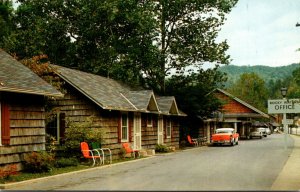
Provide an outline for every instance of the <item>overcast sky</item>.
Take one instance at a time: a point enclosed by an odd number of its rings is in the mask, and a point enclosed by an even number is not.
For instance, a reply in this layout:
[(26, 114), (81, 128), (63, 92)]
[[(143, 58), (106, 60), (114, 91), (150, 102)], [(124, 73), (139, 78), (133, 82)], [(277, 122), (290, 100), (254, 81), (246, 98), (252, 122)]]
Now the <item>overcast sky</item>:
[(231, 13), (227, 15), (227, 19), (219, 35), (220, 40), (226, 39), (230, 47), (227, 53), (231, 56), (232, 61), (231, 65), (247, 65), (251, 66), (256, 65), (265, 65), (274, 67), (287, 65), (300, 62), (300, 51), (296, 51), (300, 46), (300, 27), (296, 27), (296, 23), (300, 21), (300, 0), (240, 0), (233, 9)]

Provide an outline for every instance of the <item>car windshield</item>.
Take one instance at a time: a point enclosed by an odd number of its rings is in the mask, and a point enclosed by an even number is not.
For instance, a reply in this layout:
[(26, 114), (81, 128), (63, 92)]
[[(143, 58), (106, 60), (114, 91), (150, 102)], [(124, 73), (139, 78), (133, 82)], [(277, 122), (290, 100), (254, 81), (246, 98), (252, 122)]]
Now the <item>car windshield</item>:
[(217, 128), (216, 133), (232, 133), (233, 131), (229, 129), (218, 129)]

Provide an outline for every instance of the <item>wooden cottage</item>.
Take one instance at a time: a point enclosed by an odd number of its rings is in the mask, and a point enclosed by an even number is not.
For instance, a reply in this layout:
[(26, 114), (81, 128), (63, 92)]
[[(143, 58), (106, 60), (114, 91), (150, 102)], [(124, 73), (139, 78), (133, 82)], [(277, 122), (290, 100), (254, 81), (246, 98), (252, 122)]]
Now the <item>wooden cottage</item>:
[(58, 141), (62, 140), (64, 135), (64, 130), (68, 128), (68, 122), (79, 122), (84, 121), (88, 117), (93, 117), (93, 122), (91, 128), (97, 128), (102, 129), (105, 133), (103, 146), (111, 149), (113, 154), (116, 155), (120, 152), (121, 143), (126, 142), (131, 143), (134, 148), (142, 150), (153, 149), (159, 143), (179, 148), (179, 127), (178, 120), (179, 116), (185, 116), (185, 114), (178, 111), (175, 99), (167, 97), (162, 97), (158, 100), (152, 90), (134, 90), (130, 87), (120, 82), (107, 78), (81, 71), (53, 65), (54, 72), (65, 82), (64, 88), (67, 92), (63, 98), (57, 100), (56, 105), (60, 110), (57, 116), (57, 121), (56, 126), (52, 126), (52, 132)]
[(203, 135), (207, 136), (209, 139), (211, 135), (215, 130), (216, 128), (225, 127), (230, 127), (235, 128), (238, 133), (239, 133), (241, 138), (248, 138), (249, 131), (255, 121), (264, 120), (269, 120), (269, 115), (263, 112), (242, 100), (225, 91), (221, 89), (216, 89), (210, 94), (214, 94), (223, 104), (221, 109), (215, 113), (213, 118), (208, 119), (204, 120), (203, 126), (199, 131)]
[(44, 97), (47, 96), (54, 97), (58, 96), (62, 97), (63, 95), (49, 84), (39, 77), (29, 69), (2, 50), (0, 48), (0, 103), (1, 109), (0, 122), (0, 170), (5, 170), (10, 169), (17, 171), (22, 169), (21, 163), (24, 157), (24, 154), (34, 151), (45, 150), (45, 102)]

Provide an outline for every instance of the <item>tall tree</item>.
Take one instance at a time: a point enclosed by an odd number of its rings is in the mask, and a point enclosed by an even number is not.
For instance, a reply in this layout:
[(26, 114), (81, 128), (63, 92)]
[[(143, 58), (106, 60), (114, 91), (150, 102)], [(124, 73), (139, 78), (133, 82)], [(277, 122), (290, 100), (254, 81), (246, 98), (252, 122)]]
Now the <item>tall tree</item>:
[(11, 38), (11, 33), (13, 33), (15, 29), (13, 21), (13, 11), (14, 13), (13, 5), (11, 0), (0, 0), (0, 41), (0, 48), (7, 48), (8, 45), (6, 44), (12, 44), (12, 42), (10, 42), (12, 37)]
[(156, 0), (156, 7), (157, 21), (159, 24), (157, 40), (157, 44), (159, 47), (160, 55), (157, 61), (160, 74), (150, 78), (151, 84), (157, 84), (163, 93), (164, 92), (165, 86), (165, 79), (171, 70), (184, 71), (189, 66), (196, 66), (197, 69), (205, 62), (209, 62), (217, 64), (229, 64), (229, 56), (225, 53), (228, 48), (226, 41), (217, 43), (216, 40), (220, 27), (224, 22), (226, 13), (229, 13), (238, 0)]
[(189, 117), (191, 118), (208, 117), (211, 113), (219, 108), (220, 104), (217, 99), (212, 96), (214, 95), (208, 94), (213, 90), (218, 87), (222, 87), (227, 78), (224, 73), (220, 72), (216, 68), (204, 70), (202, 68), (198, 68), (198, 73), (193, 73), (182, 78), (181, 76), (172, 76), (172, 78), (167, 79), (166, 84), (166, 91), (170, 94), (175, 96), (177, 102), (180, 109), (186, 112)]
[(228, 48), (226, 41), (220, 42), (216, 41), (219, 30), (225, 19), (225, 14), (229, 13), (238, 0), (158, 0), (154, 1), (136, 0), (76, 0), (72, 1), (60, 0), (19, 0), (20, 4), (17, 12), (18, 30), (18, 42), (14, 49), (20, 57), (29, 57), (43, 53), (48, 55), (50, 60), (54, 63), (71, 67), (76, 67), (82, 70), (130, 82), (144, 85), (164, 93), (166, 77), (173, 71), (183, 72), (186, 67), (193, 65), (197, 68), (205, 62), (210, 62), (218, 65), (229, 63), (229, 56), (225, 53)]
[(243, 100), (257, 108), (265, 112), (266, 112), (267, 106), (268, 92), (263, 79), (259, 77), (256, 73), (245, 73), (240, 76), (240, 77), (232, 86), (228, 88), (228, 91), (235, 96)]
[(152, 4), (152, 1), (122, 0), (97, 0), (93, 1), (87, 0), (74, 1), (54, 0), (19, 0), (21, 4), (18, 9), (17, 14), (20, 41), (16, 51), (21, 57), (31, 57), (38, 54), (44, 53), (48, 55), (51, 62), (59, 65), (63, 65), (105, 76), (109, 76), (121, 80), (125, 80), (129, 83), (139, 82), (142, 77), (141, 65), (148, 60), (154, 60), (149, 53), (153, 53), (155, 48), (152, 43), (155, 26)]

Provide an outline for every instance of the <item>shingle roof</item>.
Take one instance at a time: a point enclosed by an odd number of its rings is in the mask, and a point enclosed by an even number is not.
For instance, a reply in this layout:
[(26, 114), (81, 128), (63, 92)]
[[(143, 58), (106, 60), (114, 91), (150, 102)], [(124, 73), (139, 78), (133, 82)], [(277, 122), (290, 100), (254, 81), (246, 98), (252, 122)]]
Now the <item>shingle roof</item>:
[(186, 114), (179, 110), (178, 109), (175, 98), (174, 96), (159, 96), (161, 97), (156, 97), (159, 108), (163, 114), (170, 115), (175, 115), (186, 116)]
[(19, 62), (7, 53), (0, 49), (0, 91), (5, 91), (21, 93), (34, 94), (38, 95), (55, 96), (61, 97), (63, 94), (57, 90), (33, 72), (28, 68)]
[(138, 91), (130, 91), (123, 94), (128, 98), (128, 100), (138, 109), (136, 110), (147, 112), (151, 111), (152, 112), (159, 112), (158, 106), (153, 92), (152, 90), (142, 90)]
[(59, 76), (79, 91), (93, 101), (103, 109), (108, 109), (126, 111), (137, 111), (134, 105), (130, 103), (122, 93), (123, 92), (127, 92), (131, 90), (126, 86), (117, 81), (107, 78), (77, 70), (67, 68), (59, 66), (52, 65)]
[[(159, 106), (156, 98), (152, 90), (134, 90), (130, 87), (122, 83), (115, 80), (92, 74), (76, 70), (54, 65), (51, 66), (56, 69), (55, 70), (59, 76), (103, 109), (117, 110), (124, 111), (136, 111), (143, 112), (160, 113), (162, 112), (161, 108), (166, 111), (166, 115), (172, 114), (177, 115), (186, 115), (183, 113), (178, 111), (176, 103), (174, 97), (167, 98), (161, 97)], [(173, 112), (175, 108), (176, 112)]]

